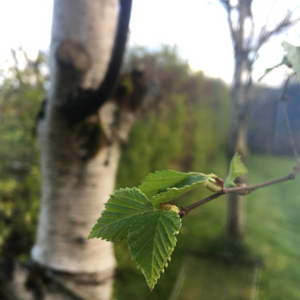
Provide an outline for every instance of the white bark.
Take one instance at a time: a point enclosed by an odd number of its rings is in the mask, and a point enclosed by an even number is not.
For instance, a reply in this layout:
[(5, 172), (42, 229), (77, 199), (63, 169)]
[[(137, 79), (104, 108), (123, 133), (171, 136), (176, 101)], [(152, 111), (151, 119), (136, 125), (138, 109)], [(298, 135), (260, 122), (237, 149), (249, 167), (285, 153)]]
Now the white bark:
[[(75, 93), (78, 88), (87, 89), (97, 89), (102, 82), (108, 67), (114, 41), (117, 19), (117, 0), (54, 0), (54, 7), (50, 61), (51, 73), (50, 77), (51, 87), (47, 97), (46, 116), (39, 124), (38, 132), (41, 155), (42, 177), (42, 199), (40, 217), (36, 241), (32, 251), (32, 259), (39, 264), (55, 271), (72, 274), (95, 274), (98, 282), (111, 277), (115, 266), (115, 261), (112, 244), (101, 240), (87, 240), (88, 234), (104, 208), (104, 204), (108, 199), (114, 188), (115, 177), (120, 153), (118, 142), (113, 142), (108, 146), (106, 132), (100, 132), (102, 142), (97, 151), (89, 157), (89, 150), (82, 142), (82, 138), (78, 134), (80, 127), (86, 124), (98, 124), (99, 119), (104, 128), (114, 117), (114, 111), (104, 107), (105, 113), (95, 115), (76, 124), (71, 124), (64, 116), (60, 109), (69, 100), (68, 95)], [(83, 289), (83, 293), (91, 299), (108, 299), (111, 292), (111, 280), (103, 287), (96, 286)], [(109, 164), (105, 164), (108, 152), (110, 153)], [(63, 59), (64, 67), (58, 59)]]
[(89, 67), (80, 85), (83, 88), (97, 88), (103, 79), (108, 65), (114, 40), (117, 20), (117, 0), (54, 0), (53, 21), (51, 47), (51, 75), (52, 90), (57, 92), (57, 89), (64, 88), (63, 84), (56, 81), (61, 78), (57, 73), (57, 68), (56, 53), (58, 48), (64, 41), (69, 40), (79, 43), (83, 46), (89, 57)]
[(64, 84), (57, 61), (56, 54), (58, 48), (65, 40), (70, 40), (82, 45), (90, 60), (89, 67), (81, 80), (81, 88), (95, 88), (99, 86), (106, 72), (112, 50), (116, 25), (116, 0), (56, 0), (54, 6), (51, 51), (51, 87), (46, 118), (40, 126), (39, 135), (41, 149), (43, 181), (41, 214), (36, 243), (32, 251), (32, 258), (41, 264), (59, 270), (70, 272), (97, 272), (114, 267), (111, 245), (103, 241), (92, 240), (88, 242), (86, 238), (90, 230), (103, 209), (103, 203), (107, 201), (109, 195), (113, 190), (115, 176), (119, 154), (118, 150), (114, 149), (111, 163), (107, 166), (103, 165), (106, 157), (106, 151), (104, 147), (95, 158), (84, 165), (80, 156), (80, 151), (73, 129), (55, 113), (54, 105), (66, 100), (60, 95), (65, 95), (69, 86)]
[(86, 240), (89, 232), (104, 208), (103, 204), (108, 200), (109, 196), (113, 191), (117, 165), (119, 157), (119, 151), (116, 145), (112, 147), (109, 166), (105, 165), (108, 148), (103, 148), (96, 157), (85, 164), (81, 160), (81, 154), (73, 134), (68, 131), (64, 132), (61, 128), (58, 132), (45, 126), (43, 130), (40, 129), (40, 141), (42, 157), (42, 169), (43, 175), (42, 200), (39, 227), (36, 243), (32, 251), (32, 258), (41, 264), (54, 269), (69, 272), (100, 272), (114, 267), (114, 259), (112, 251), (112, 244), (101, 240)]

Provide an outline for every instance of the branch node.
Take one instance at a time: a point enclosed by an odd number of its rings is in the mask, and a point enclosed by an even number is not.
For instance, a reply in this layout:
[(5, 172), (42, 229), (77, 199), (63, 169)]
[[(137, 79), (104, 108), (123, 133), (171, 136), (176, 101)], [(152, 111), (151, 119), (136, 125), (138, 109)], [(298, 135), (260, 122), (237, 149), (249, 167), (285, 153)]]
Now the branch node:
[(90, 57), (83, 46), (79, 43), (71, 40), (65, 39), (60, 45), (57, 50), (56, 57), (61, 66), (65, 67), (67, 69), (71, 69), (75, 70), (79, 72), (85, 72), (90, 68), (91, 64)]
[(186, 214), (186, 212), (184, 208), (182, 207), (181, 207), (179, 212), (178, 213), (180, 218), (183, 218)]
[[(296, 176), (294, 176), (296, 175), (292, 173), (288, 175), (288, 179), (290, 180), (294, 180)], [(295, 167), (294, 170), (296, 169)]]

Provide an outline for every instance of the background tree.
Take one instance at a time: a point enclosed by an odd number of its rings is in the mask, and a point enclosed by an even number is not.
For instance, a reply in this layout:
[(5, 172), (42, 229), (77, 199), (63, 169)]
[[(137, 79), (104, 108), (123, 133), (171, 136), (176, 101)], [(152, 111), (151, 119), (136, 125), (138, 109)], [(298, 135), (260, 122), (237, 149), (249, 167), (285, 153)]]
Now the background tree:
[[(39, 189), (40, 178), (38, 150), (34, 142), (33, 129), (35, 125), (35, 116), (37, 113), (41, 98), (44, 94), (44, 85), (47, 79), (47, 72), (42, 72), (45, 68), (47, 61), (46, 57), (43, 53), (39, 53), (37, 59), (33, 61), (28, 60), (26, 55), (22, 50), (14, 51), (11, 52), (14, 63), (10, 69), (1, 72), (0, 105), (1, 114), (0, 123), (1, 130), (0, 145), (0, 159), (1, 163), (0, 170), (1, 193), (0, 200), (0, 228), (1, 233), (0, 242), (0, 255), (4, 255), (9, 254), (24, 262), (34, 240), (38, 213), (40, 187)], [(26, 60), (26, 67), (23, 71), (19, 65), (19, 57)]]
[[(234, 51), (234, 58), (235, 62), (233, 84), (231, 90), (231, 122), (230, 131), (228, 139), (228, 162), (236, 151), (241, 155), (244, 161), (246, 160), (248, 148), (247, 143), (247, 128), (252, 104), (253, 94), (251, 91), (253, 85), (252, 78), (253, 65), (257, 59), (260, 48), (273, 36), (290, 27), (294, 22), (292, 19), (292, 15), (289, 11), (284, 18), (273, 28), (267, 30), (267, 24), (261, 28), (257, 35), (252, 12), (252, 6), (253, 0), (242, 0), (238, 1), (224, 0), (220, 0), (227, 12), (228, 20)], [(240, 239), (243, 235), (242, 224), (243, 226), (242, 199), (236, 192), (229, 195), (227, 214), (227, 225), (226, 232), (229, 238), (234, 239)], [(240, 178), (240, 184), (244, 180)]]

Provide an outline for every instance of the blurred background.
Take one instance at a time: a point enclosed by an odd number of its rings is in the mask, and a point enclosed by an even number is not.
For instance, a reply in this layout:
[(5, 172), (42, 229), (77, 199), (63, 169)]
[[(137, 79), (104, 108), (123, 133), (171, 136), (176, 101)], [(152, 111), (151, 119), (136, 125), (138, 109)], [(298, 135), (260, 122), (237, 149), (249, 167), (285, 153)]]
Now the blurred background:
[[(208, 173), (212, 172), (226, 179), (228, 166), (226, 149), (230, 128), (232, 80), (235, 68), (234, 52), (225, 9), (219, 1), (202, 1), (136, 0), (133, 4), (129, 41), (124, 63), (124, 71), (137, 63), (150, 72), (158, 90), (158, 98), (155, 104), (143, 114), (131, 131), (129, 142), (123, 152), (119, 166), (116, 188), (136, 186), (151, 171), (169, 169)], [(221, 197), (193, 211), (185, 218), (172, 259), (153, 292), (150, 292), (141, 273), (132, 262), (125, 242), (115, 242), (115, 251), (118, 263), (114, 292), (114, 299), (275, 299), (299, 299), (300, 198), (298, 188), (299, 178), (292, 182), (287, 182), (260, 190), (244, 197), (244, 236), (242, 242), (228, 244), (224, 237), (226, 218), (226, 197)], [(35, 128), (36, 117), (49, 84), (48, 50), (50, 41), (52, 1), (14, 0), (0, 3), (0, 34), (1, 38), (0, 65), (0, 255), (10, 254), (23, 264), (27, 261), (35, 238), (35, 232), (38, 219), (41, 178)], [(287, 86), (284, 81), (292, 72), (285, 66), (276, 69), (259, 82), (266, 69), (280, 63), (284, 54), (281, 44), (284, 40), (299, 46), (300, 25), (296, 23), (270, 38), (260, 50), (253, 66), (252, 77), (251, 107), (247, 110), (248, 118), (247, 127), (248, 157), (246, 163), (248, 170), (247, 181), (253, 183), (265, 181), (288, 174), (297, 162), (294, 155), (295, 149), (300, 151), (300, 94), (299, 85), (295, 77), (291, 77)], [(299, 16), (299, 1), (254, 1), (252, 10), (256, 28), (272, 28), (290, 12), (296, 20)], [(200, 188), (176, 200), (178, 206), (184, 206), (201, 199), (210, 193)], [(294, 150), (291, 144), (286, 119), (286, 113), (295, 143)], [(281, 101), (283, 93), (288, 102)]]

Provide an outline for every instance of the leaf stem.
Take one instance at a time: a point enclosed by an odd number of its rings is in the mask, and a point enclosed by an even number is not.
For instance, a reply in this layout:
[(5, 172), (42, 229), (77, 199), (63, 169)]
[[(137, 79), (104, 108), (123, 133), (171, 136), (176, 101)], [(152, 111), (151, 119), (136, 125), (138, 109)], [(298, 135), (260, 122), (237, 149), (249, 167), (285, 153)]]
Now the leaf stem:
[(181, 218), (188, 214), (191, 210), (221, 196), (228, 193), (247, 191), (251, 192), (257, 189), (289, 180), (293, 180), (300, 171), (300, 161), (292, 170), (290, 173), (285, 176), (267, 181), (260, 183), (241, 187), (223, 188), (223, 190), (219, 192), (209, 196), (201, 200), (190, 205), (185, 207), (181, 207), (179, 214)]

